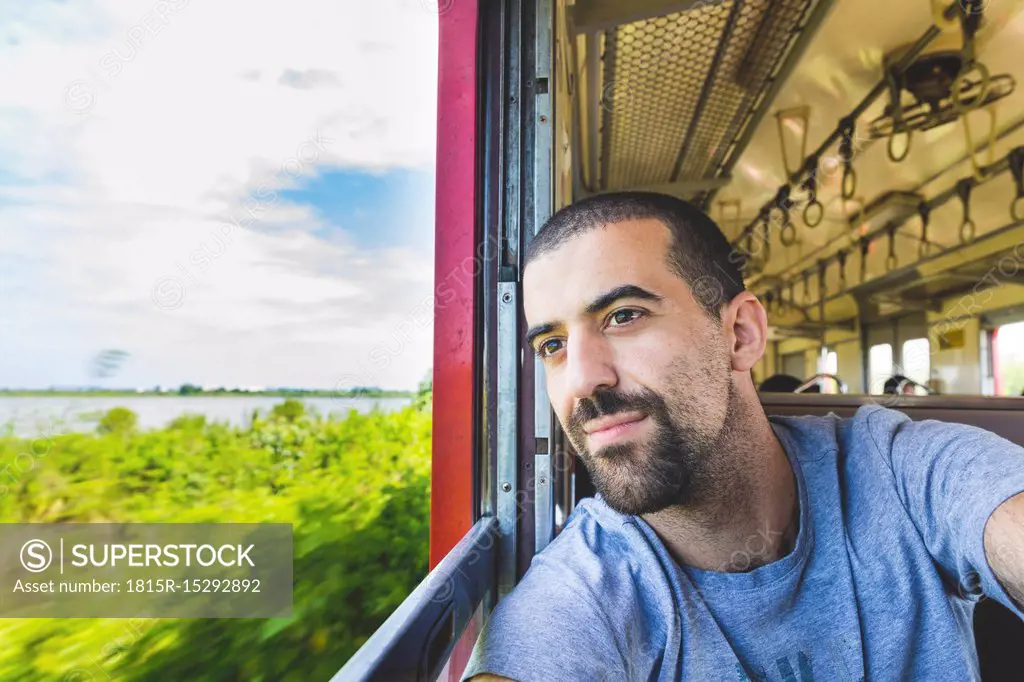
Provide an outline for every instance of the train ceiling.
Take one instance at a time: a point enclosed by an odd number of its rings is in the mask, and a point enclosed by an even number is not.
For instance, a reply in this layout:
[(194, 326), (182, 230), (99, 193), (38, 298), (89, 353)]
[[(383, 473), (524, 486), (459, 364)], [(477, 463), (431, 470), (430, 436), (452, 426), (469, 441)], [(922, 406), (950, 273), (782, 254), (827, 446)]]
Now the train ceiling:
[[(875, 301), (890, 284), (890, 301), (962, 290), (980, 263), (994, 262), (1024, 243), (1024, 188), (1024, 88), (1019, 46), (1024, 38), (1024, 1), (850, 0), (578, 0), (568, 8), (566, 29), (574, 49), (575, 195), (629, 189), (655, 189), (695, 201), (716, 218), (738, 249), (753, 252), (747, 276), (749, 287), (771, 298), (783, 297), (804, 321), (817, 316), (820, 299), (827, 301), (826, 319), (841, 318), (857, 308), (840, 296)], [(907, 288), (907, 278), (928, 277), (924, 288)], [(788, 217), (778, 207), (793, 207)]]

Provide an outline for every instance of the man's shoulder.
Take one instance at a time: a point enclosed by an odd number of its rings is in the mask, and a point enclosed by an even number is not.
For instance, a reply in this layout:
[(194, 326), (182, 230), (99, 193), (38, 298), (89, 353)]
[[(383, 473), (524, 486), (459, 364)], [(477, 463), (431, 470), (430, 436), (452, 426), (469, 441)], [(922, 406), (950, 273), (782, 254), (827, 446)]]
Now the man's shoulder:
[(853, 415), (845, 418), (835, 415), (799, 417), (771, 417), (773, 425), (782, 442), (792, 444), (801, 463), (822, 462), (826, 459), (832, 464), (853, 474), (853, 481), (864, 475), (891, 478), (895, 465), (908, 462), (926, 469), (936, 464), (939, 456), (952, 448), (965, 454), (977, 450), (1008, 449), (1019, 450), (1018, 446), (987, 430), (967, 424), (929, 419), (913, 419), (902, 411), (880, 404), (861, 405)]
[(835, 470), (847, 470), (847, 476), (843, 478), (850, 484), (867, 476), (886, 475), (895, 437), (912, 422), (904, 413), (873, 404), (860, 406), (853, 415), (843, 417), (831, 412), (825, 415), (789, 416), (771, 416), (770, 420), (777, 436), (793, 459), (798, 462), (806, 475), (813, 479), (818, 475), (825, 475), (830, 478)]
[(818, 461), (825, 457), (837, 454), (839, 434), (845, 420), (832, 413), (825, 415), (780, 416), (774, 415), (768, 418), (775, 433), (789, 454), (800, 462)]
[(929, 452), (943, 449), (948, 442), (955, 441), (965, 444), (976, 442), (986, 443), (999, 438), (996, 434), (975, 426), (961, 423), (931, 419), (913, 419), (902, 411), (878, 404), (861, 406), (853, 417), (845, 420), (846, 426), (843, 430), (850, 435), (851, 445), (855, 448), (866, 448), (881, 454), (891, 453), (898, 446), (904, 451)]
[(889, 450), (897, 436), (905, 431), (924, 431), (930, 434), (963, 434), (975, 432), (982, 433), (979, 429), (961, 424), (931, 420), (915, 421), (902, 412), (881, 404), (868, 404), (859, 406), (852, 416), (842, 417), (836, 414), (797, 416), (771, 416), (770, 420), (779, 435), (793, 440), (798, 448), (801, 459), (817, 459), (830, 450), (841, 457), (865, 448), (873, 450)]

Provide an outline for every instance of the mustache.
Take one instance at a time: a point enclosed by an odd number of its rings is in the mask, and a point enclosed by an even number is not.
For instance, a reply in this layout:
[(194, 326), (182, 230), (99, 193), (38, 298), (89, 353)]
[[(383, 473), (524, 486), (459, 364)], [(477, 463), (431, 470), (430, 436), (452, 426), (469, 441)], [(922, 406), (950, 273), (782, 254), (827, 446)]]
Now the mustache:
[(586, 423), (597, 418), (625, 412), (640, 412), (654, 416), (666, 415), (667, 409), (666, 404), (663, 398), (649, 389), (629, 393), (614, 391), (601, 391), (594, 393), (592, 397), (581, 399), (577, 404), (568, 421), (568, 430), (575, 436), (582, 438), (585, 434), (583, 428)]

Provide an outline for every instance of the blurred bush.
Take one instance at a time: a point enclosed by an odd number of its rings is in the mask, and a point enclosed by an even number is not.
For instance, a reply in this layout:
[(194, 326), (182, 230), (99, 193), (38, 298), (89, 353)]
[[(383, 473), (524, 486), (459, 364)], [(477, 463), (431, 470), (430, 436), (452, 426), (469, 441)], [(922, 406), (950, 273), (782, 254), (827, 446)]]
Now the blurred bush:
[[(53, 436), (52, 447), (15, 475), (0, 503), (1, 522), (289, 522), (294, 524), (294, 617), (286, 619), (196, 619), (192, 620), (56, 619), (0, 620), (0, 680), (328, 680), (402, 601), (427, 573), (431, 423), (428, 399), (398, 412), (360, 414), (352, 410), (345, 419), (327, 419), (307, 412), (299, 401), (287, 400), (265, 417), (255, 414), (249, 429), (209, 422), (201, 415), (182, 416), (162, 430), (136, 431), (134, 413), (118, 407), (103, 416), (97, 433)], [(0, 435), (0, 466), (13, 461), (19, 453), (30, 451), (30, 442)]]
[(136, 428), (138, 420), (137, 415), (129, 409), (121, 407), (115, 407), (103, 415), (99, 420), (97, 427), (98, 433), (124, 433), (132, 431)]

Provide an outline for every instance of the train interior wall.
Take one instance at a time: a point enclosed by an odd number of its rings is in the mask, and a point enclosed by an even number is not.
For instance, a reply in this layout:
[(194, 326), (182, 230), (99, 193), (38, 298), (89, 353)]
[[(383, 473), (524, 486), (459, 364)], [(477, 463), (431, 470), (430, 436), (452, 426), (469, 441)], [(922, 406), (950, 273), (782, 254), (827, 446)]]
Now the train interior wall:
[[(880, 378), (869, 376), (868, 349), (878, 344), (891, 344), (894, 364), (903, 374), (922, 369), (918, 363), (927, 363), (924, 370), (940, 393), (976, 395), (992, 392), (983, 373), (983, 330), (1014, 321), (1024, 320), (1024, 311), (1019, 308), (1024, 298), (1024, 286), (1007, 283), (995, 288), (955, 296), (942, 300), (940, 310), (908, 312), (862, 327), (855, 321), (851, 329), (829, 328), (825, 334), (827, 349), (836, 353), (836, 374), (847, 383), (849, 393), (878, 393), (881, 389)], [(757, 383), (776, 373), (793, 373), (795, 355), (803, 354), (803, 370), (799, 378), (809, 377), (823, 370), (818, 339), (793, 338), (770, 341), (762, 359), (755, 367), (754, 374)], [(927, 357), (910, 352), (904, 363), (903, 348), (906, 341), (928, 338)]]

